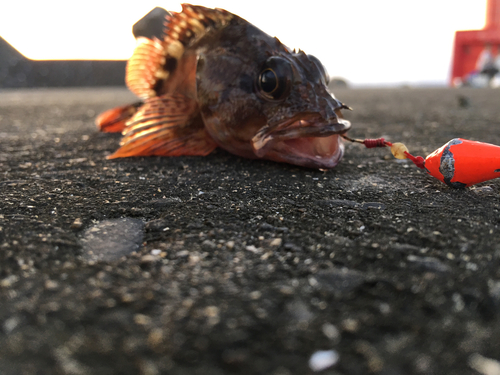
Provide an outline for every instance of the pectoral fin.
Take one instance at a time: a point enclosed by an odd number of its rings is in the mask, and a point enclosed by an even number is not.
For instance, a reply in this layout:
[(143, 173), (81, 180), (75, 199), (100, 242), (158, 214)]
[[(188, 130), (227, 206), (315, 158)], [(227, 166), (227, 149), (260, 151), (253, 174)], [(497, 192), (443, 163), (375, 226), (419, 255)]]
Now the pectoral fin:
[(215, 149), (216, 145), (205, 129), (196, 101), (179, 94), (171, 94), (147, 99), (144, 104), (130, 120), (123, 132), (123, 137), (120, 143), (121, 147), (113, 154), (107, 157), (111, 159), (134, 156), (155, 156), (207, 155)]
[(102, 113), (96, 118), (95, 122), (99, 130), (103, 132), (121, 132), (125, 129), (127, 121), (131, 119), (137, 111), (139, 107), (144, 103), (140, 102), (137, 102), (132, 104), (131, 104), (113, 108), (106, 111)]
[(161, 82), (167, 78), (169, 73), (162, 68), (165, 63), (166, 52), (161, 41), (157, 39), (150, 40), (144, 37), (137, 38), (137, 45), (133, 54), (127, 64), (125, 81), (128, 87), (132, 92), (142, 99), (146, 99), (157, 95)]

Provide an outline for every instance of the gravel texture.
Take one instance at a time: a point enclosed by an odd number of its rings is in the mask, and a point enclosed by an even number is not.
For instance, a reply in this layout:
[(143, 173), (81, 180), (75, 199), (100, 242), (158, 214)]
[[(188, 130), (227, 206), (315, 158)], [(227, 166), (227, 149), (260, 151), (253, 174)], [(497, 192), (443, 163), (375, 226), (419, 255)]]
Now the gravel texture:
[[(463, 190), (453, 190), (405, 161), (394, 160), (387, 149), (367, 149), (348, 143), (344, 161), (334, 170), (324, 172), (264, 161), (242, 159), (219, 150), (207, 157), (141, 158), (108, 161), (105, 157), (116, 149), (120, 136), (97, 133), (92, 121), (100, 111), (134, 99), (123, 89), (0, 91), (0, 373), (6, 375), (29, 374), (137, 374), (146, 375), (169, 374), (311, 374), (322, 368), (321, 374), (500, 374), (500, 185), (494, 180)], [(500, 90), (404, 89), (339, 90), (336, 96), (355, 110), (345, 115), (353, 122), (352, 137), (380, 137), (405, 143), (413, 154), (424, 156), (456, 136), (500, 145)]]

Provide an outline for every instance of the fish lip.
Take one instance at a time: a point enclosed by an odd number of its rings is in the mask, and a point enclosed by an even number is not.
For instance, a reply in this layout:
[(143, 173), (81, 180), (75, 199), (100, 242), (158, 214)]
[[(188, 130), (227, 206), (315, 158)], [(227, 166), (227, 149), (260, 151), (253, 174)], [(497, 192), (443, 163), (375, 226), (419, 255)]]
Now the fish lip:
[[(344, 154), (344, 145), (339, 134), (335, 134), (325, 137), (318, 137), (310, 139), (300, 139), (292, 140), (292, 145), (287, 141), (279, 142), (277, 145), (281, 150), (271, 150), (269, 155), (271, 160), (281, 161), (308, 168), (322, 169), (323, 170), (334, 168), (340, 161)], [(307, 153), (301, 152), (301, 147), (297, 148), (295, 142), (296, 140), (300, 144), (308, 144), (313, 147), (316, 147), (320, 143), (328, 145), (327, 146), (328, 153), (324, 154)]]
[(265, 156), (268, 152), (276, 143), (301, 138), (309, 138), (326, 137), (337, 134), (342, 134), (348, 131), (351, 125), (350, 121), (340, 118), (334, 118), (334, 121), (325, 121), (322, 117), (315, 114), (303, 114), (294, 117), (276, 126), (264, 126), (252, 139), (252, 144), (253, 150), (256, 156), (261, 158)]

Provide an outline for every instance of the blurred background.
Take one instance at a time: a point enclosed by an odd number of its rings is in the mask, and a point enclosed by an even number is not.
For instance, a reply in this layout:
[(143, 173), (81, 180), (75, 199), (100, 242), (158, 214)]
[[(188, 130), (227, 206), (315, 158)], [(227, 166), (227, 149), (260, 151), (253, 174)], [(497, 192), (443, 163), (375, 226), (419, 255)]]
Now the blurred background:
[[(378, 86), (444, 86), (449, 83), (452, 66), (452, 55), (455, 31), (484, 28), (487, 0), (340, 0), (318, 1), (312, 0), (300, 2), (257, 0), (246, 2), (223, 0), (206, 1), (198, 0), (197, 5), (223, 8), (244, 18), (272, 36), (276, 36), (289, 47), (302, 49), (307, 53), (317, 56), (324, 64), (332, 77), (342, 77), (353, 87)], [(26, 87), (32, 78), (25, 72), (8, 70), (5, 63), (6, 59), (15, 60), (15, 52), (8, 47), (8, 43), (28, 59), (39, 60), (86, 60), (89, 72), (80, 74), (79, 80), (88, 80), (90, 85), (97, 85), (99, 80), (89, 73), (101, 69), (104, 78), (123, 81), (123, 72), (107, 65), (98, 65), (100, 60), (127, 60), (136, 46), (131, 26), (156, 6), (175, 11), (180, 11), (180, 3), (172, 1), (144, 0), (140, 2), (126, 2), (115, 0), (72, 2), (55, 0), (36, 2), (3, 1), (0, 6), (0, 46), (0, 87), (8, 87), (7, 81), (13, 83), (24, 80)], [(73, 73), (61, 65), (57, 70), (68, 80)], [(53, 66), (46, 65), (45, 73), (49, 77)], [(64, 85), (62, 80), (57, 86)]]

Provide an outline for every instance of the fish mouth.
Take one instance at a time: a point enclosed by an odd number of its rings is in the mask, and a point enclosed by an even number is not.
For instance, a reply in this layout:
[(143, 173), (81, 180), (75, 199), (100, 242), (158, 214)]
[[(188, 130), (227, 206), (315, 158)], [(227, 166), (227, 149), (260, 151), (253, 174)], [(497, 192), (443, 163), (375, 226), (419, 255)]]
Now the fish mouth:
[(328, 169), (335, 167), (343, 156), (344, 148), (340, 135), (350, 129), (350, 122), (342, 118), (337, 117), (327, 121), (317, 114), (306, 114), (295, 117), (276, 126), (267, 126), (263, 128), (253, 137), (252, 142), (253, 151), (257, 157), (288, 163), (311, 168)]

